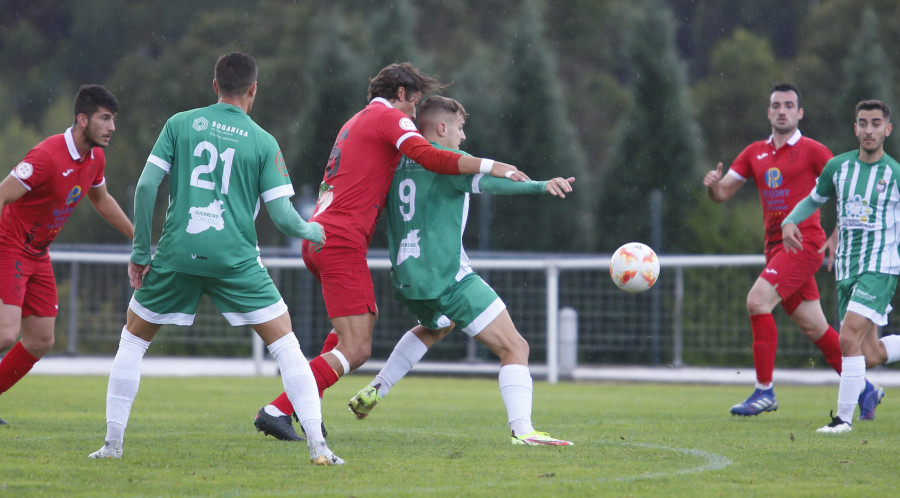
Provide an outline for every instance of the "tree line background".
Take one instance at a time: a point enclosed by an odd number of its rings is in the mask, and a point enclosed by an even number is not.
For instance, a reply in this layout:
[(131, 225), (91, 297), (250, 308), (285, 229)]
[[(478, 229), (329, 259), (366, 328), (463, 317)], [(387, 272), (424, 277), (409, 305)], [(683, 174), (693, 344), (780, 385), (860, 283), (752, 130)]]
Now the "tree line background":
[[(72, 121), (72, 99), (80, 83), (105, 84), (120, 100), (117, 130), (107, 151), (107, 179), (110, 190), (130, 214), (132, 191), (165, 119), (177, 112), (214, 103), (213, 68), (217, 56), (234, 50), (252, 53), (258, 60), (260, 92), (250, 116), (279, 140), (299, 199), (313, 199), (338, 129), (350, 116), (366, 105), (367, 80), (388, 63), (407, 61), (451, 84), (442, 94), (461, 100), (469, 112), (464, 150), (518, 165), (534, 179), (575, 175), (575, 194), (566, 199), (475, 196), (465, 243), (471, 249), (528, 251), (609, 252), (631, 239), (650, 242), (664, 253), (754, 253), (762, 250), (762, 223), (758, 198), (752, 184), (725, 206), (708, 200), (701, 179), (720, 160), (727, 166), (749, 142), (766, 138), (771, 130), (765, 117), (769, 90), (776, 82), (791, 81), (800, 86), (805, 114), (800, 130), (839, 153), (857, 147), (852, 131), (853, 105), (863, 98), (879, 98), (899, 109), (896, 74), (900, 51), (888, 51), (900, 37), (900, 3), (895, 0), (640, 0), (629, 2), (598, 0), (398, 0), (268, 1), (224, 0), (202, 5), (191, 2), (95, 0), (0, 0), (0, 113), (0, 154), (9, 170), (41, 139), (64, 130)], [(123, 243), (122, 237), (87, 208), (78, 209), (57, 240), (74, 243)], [(262, 214), (258, 226), (262, 245), (285, 245), (285, 239)], [(161, 225), (167, 196), (159, 195), (156, 222)], [(372, 247), (387, 247), (383, 231), (378, 230)]]

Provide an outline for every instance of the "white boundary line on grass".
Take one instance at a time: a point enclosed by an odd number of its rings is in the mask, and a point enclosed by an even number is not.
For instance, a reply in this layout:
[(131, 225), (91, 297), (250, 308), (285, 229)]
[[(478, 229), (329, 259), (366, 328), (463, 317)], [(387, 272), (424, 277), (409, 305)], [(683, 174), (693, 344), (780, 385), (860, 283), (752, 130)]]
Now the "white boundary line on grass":
[(677, 448), (660, 445), (644, 443), (614, 442), (613, 444), (619, 444), (649, 449), (655, 449), (672, 451), (686, 455), (699, 457), (704, 460), (704, 464), (697, 467), (689, 468), (675, 471), (665, 472), (646, 473), (635, 476), (598, 479), (597, 482), (629, 482), (639, 480), (690, 474), (723, 469), (733, 463), (730, 459), (719, 455), (700, 450), (687, 448)]

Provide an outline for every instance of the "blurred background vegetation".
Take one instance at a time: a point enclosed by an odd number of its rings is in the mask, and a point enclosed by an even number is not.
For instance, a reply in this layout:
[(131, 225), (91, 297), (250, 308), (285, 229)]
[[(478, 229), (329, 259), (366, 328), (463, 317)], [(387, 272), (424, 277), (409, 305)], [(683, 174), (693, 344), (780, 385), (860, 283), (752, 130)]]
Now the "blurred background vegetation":
[[(312, 199), (338, 129), (355, 112), (366, 105), (367, 79), (388, 63), (406, 61), (452, 85), (442, 93), (461, 101), (470, 113), (464, 150), (516, 164), (533, 178), (576, 176), (576, 193), (565, 200), (488, 197), (474, 199), (466, 243), (471, 249), (528, 251), (609, 252), (629, 240), (649, 241), (664, 253), (754, 253), (762, 251), (762, 224), (758, 198), (751, 184), (725, 206), (710, 202), (700, 180), (720, 160), (727, 166), (745, 145), (769, 136), (766, 109), (769, 89), (777, 82), (792, 81), (800, 86), (805, 114), (800, 130), (839, 153), (857, 146), (851, 129), (853, 105), (862, 98), (879, 98), (893, 104), (900, 87), (893, 70), (900, 64), (900, 51), (888, 50), (899, 38), (900, 3), (895, 0), (638, 0), (627, 2), (600, 0), (397, 0), (268, 1), (218, 0), (212, 3), (136, 0), (0, 1), (0, 111), (6, 118), (0, 126), (0, 155), (10, 170), (33, 145), (72, 124), (71, 102), (80, 83), (105, 84), (121, 101), (116, 133), (107, 151), (109, 188), (130, 213), (132, 190), (165, 119), (176, 112), (213, 103), (213, 64), (219, 55), (233, 51), (251, 52), (260, 64), (260, 94), (250, 115), (278, 139), (290, 167), (298, 201)], [(62, 242), (124, 242), (89, 209), (79, 209), (58, 238)], [(262, 215), (258, 225), (263, 245), (283, 245), (287, 242)], [(372, 247), (386, 247), (384, 235), (378, 230)]]

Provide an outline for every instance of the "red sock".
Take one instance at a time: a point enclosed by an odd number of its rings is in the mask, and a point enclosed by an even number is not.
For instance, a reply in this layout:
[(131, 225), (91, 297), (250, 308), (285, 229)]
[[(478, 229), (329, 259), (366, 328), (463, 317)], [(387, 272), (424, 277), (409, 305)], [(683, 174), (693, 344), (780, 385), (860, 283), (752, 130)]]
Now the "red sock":
[(842, 355), (839, 340), (839, 335), (830, 325), (826, 332), (819, 340), (815, 341), (815, 345), (820, 349), (825, 357), (827, 364), (828, 362), (839, 375), (842, 370)]
[(320, 398), (324, 395), (324, 390), (333, 385), (340, 379), (337, 374), (322, 356), (318, 356), (311, 361), (310, 362), (310, 366), (316, 379)]
[[(319, 397), (322, 398), (325, 389), (336, 383), (339, 378), (329, 364), (319, 355), (310, 362), (310, 366), (316, 379), (317, 384), (319, 391)], [(294, 412), (293, 406), (285, 392), (284, 392), (270, 403), (284, 413), (289, 415)], [(337, 342), (337, 334), (330, 334), (327, 339), (323, 348), (327, 347), (329, 351), (334, 348)], [(332, 336), (334, 336), (333, 344), (329, 346)]]
[(324, 342), (323, 347), (320, 354), (323, 354), (329, 352), (337, 346), (338, 342), (338, 335), (334, 332), (329, 333)]
[(287, 392), (282, 392), (275, 400), (269, 403), (281, 411), (286, 414), (291, 415), (294, 411), (293, 407), (286, 393)]
[(754, 365), (757, 376), (757, 382), (760, 384), (769, 384), (772, 382), (777, 344), (777, 329), (773, 314), (762, 314), (750, 315), (751, 326), (753, 337), (753, 353)]
[(30, 354), (19, 341), (12, 347), (0, 361), (0, 394), (4, 393), (28, 373), (39, 359)]

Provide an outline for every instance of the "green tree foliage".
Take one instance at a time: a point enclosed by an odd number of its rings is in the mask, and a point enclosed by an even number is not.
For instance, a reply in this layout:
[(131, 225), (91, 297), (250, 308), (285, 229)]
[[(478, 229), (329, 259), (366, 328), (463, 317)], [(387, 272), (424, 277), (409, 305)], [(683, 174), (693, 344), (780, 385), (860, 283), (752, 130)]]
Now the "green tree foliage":
[[(508, 155), (497, 158), (517, 165), (535, 179), (544, 179), (560, 176), (588, 179), (584, 155), (575, 138), (574, 130), (566, 115), (567, 109), (557, 67), (544, 37), (541, 5), (532, 0), (525, 3), (519, 15), (514, 16), (507, 29), (510, 45), (502, 74), (507, 92), (502, 115)], [(554, 199), (537, 200), (524, 196), (496, 197), (491, 201), (495, 218), (505, 221), (493, 225), (493, 244), (525, 250), (552, 250), (562, 239), (573, 249), (588, 249), (589, 243), (588, 236), (594, 232), (584, 228), (596, 226), (594, 213), (587, 209), (579, 209), (579, 197), (575, 195), (565, 201)]]
[[(613, 249), (622, 243), (634, 240), (650, 241), (652, 218), (658, 215), (663, 231), (663, 244), (655, 249), (665, 252), (684, 251), (691, 247), (692, 236), (683, 229), (685, 217), (698, 191), (701, 138), (692, 110), (688, 93), (684, 64), (676, 52), (674, 42), (675, 26), (671, 11), (661, 1), (649, 0), (642, 9), (635, 9), (626, 20), (623, 56), (631, 75), (632, 110), (624, 117), (614, 144), (612, 157), (615, 164), (609, 171), (603, 184), (605, 249)], [(661, 189), (663, 205), (660, 213), (651, 212), (649, 200), (653, 189)]]
[[(855, 119), (853, 113), (856, 105), (860, 100), (873, 99), (883, 100), (890, 105), (896, 105), (892, 86), (896, 72), (881, 39), (878, 19), (872, 7), (867, 7), (863, 13), (860, 34), (851, 41), (849, 53), (841, 65), (843, 76), (843, 84), (838, 95), (837, 118), (840, 123), (844, 124), (847, 131), (851, 129), (850, 125)], [(846, 138), (835, 140), (835, 153), (856, 147), (859, 143), (851, 133), (844, 133)]]
[[(762, 106), (766, 92), (775, 81), (794, 81), (803, 91), (803, 132), (837, 151), (854, 146), (845, 110), (864, 94), (891, 101), (900, 91), (893, 68), (900, 64), (900, 52), (888, 49), (900, 35), (900, 3), (895, 0), (761, 0), (756, 2), (657, 0), (622, 3), (586, 0), (409, 1), (389, 2), (339, 0), (323, 2), (220, 0), (211, 4), (150, 1), (81, 0), (77, 2), (0, 0), (0, 108), (5, 114), (0, 150), (10, 168), (34, 143), (69, 126), (73, 92), (82, 83), (103, 83), (119, 97), (121, 106), (116, 135), (107, 151), (109, 188), (125, 206), (164, 120), (176, 112), (215, 102), (211, 86), (213, 61), (224, 52), (239, 50), (252, 53), (260, 63), (260, 93), (251, 116), (281, 142), (298, 193), (316, 186), (339, 125), (364, 105), (368, 78), (387, 63), (407, 60), (453, 85), (442, 92), (463, 102), (470, 114), (464, 148), (474, 154), (516, 163), (536, 178), (568, 173), (577, 177), (575, 194), (566, 200), (535, 199), (517, 204), (510, 198), (474, 196), (467, 246), (505, 250), (609, 251), (626, 239), (649, 237), (648, 189), (662, 188), (666, 220), (663, 251), (748, 252), (755, 247), (759, 222), (758, 201), (750, 188), (724, 206), (714, 205), (702, 193), (701, 175), (721, 160), (727, 164), (742, 147), (766, 134)], [(120, 242), (121, 235), (100, 227), (90, 209), (80, 209), (63, 232), (63, 240), (76, 242)], [(262, 244), (283, 244), (283, 238), (262, 216), (259, 226)], [(166, 195), (160, 195), (157, 224), (162, 220)], [(700, 133), (691, 115), (702, 116)], [(670, 7), (675, 16), (660, 20)], [(379, 234), (374, 247), (385, 245)]]

